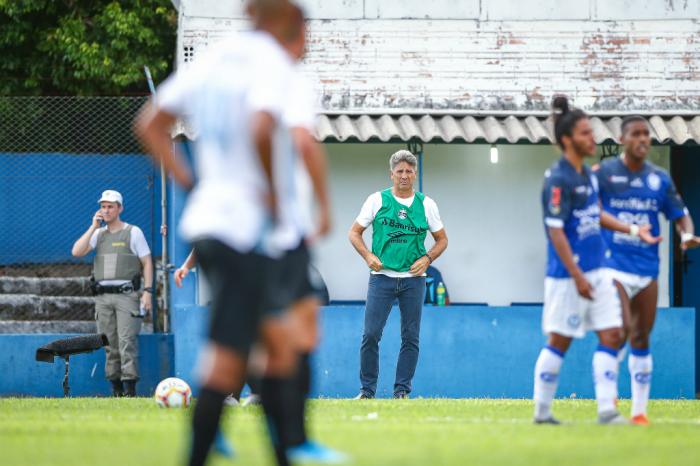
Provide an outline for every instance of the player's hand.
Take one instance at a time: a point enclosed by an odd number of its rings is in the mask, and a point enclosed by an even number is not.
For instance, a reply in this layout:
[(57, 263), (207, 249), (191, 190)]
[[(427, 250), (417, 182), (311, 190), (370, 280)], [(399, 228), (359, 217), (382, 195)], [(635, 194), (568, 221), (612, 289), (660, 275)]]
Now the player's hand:
[(683, 251), (700, 247), (700, 237), (696, 236), (694, 236), (694, 237), (684, 242), (682, 242), (680, 246)]
[(147, 312), (145, 313), (150, 313), (152, 306), (152, 296), (150, 292), (144, 292), (141, 297), (140, 299), (140, 303), (141, 307), (142, 308)]
[(176, 285), (178, 288), (182, 288), (183, 285), (182, 285), (184, 278), (188, 275), (190, 270), (186, 267), (179, 267), (174, 273), (174, 278)]
[(422, 256), (413, 263), (408, 271), (414, 276), (422, 276), (427, 270), (430, 264), (430, 260), (426, 256)]
[(326, 236), (330, 233), (332, 224), (330, 210), (329, 208), (322, 208), (319, 214), (319, 223), (316, 235), (315, 237), (319, 239)]
[(379, 258), (373, 254), (372, 255), (371, 253), (367, 256), (366, 261), (370, 269), (376, 272), (379, 272), (383, 267), (383, 265)]
[(92, 224), (93, 228), (99, 228), (101, 225), (102, 220), (103, 222), (103, 217), (100, 210), (98, 210), (94, 215), (92, 220)]
[(658, 236), (656, 237), (652, 235), (651, 230), (651, 225), (640, 225), (639, 228), (639, 238), (644, 242), (648, 244), (657, 244), (662, 241), (662, 237)]
[(577, 290), (580, 296), (584, 298), (589, 300), (593, 300), (594, 289), (590, 282), (586, 278), (582, 273), (574, 277), (575, 282)]

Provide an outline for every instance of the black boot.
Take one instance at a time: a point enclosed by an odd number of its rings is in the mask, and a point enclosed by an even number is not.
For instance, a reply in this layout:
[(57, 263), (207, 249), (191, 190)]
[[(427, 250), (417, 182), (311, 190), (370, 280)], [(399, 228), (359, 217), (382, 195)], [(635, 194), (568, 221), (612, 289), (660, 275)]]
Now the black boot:
[(121, 380), (110, 380), (110, 381), (112, 385), (112, 392), (114, 397), (123, 397), (124, 395), (124, 386)]
[(124, 390), (124, 396), (129, 397), (135, 397), (136, 395), (136, 380), (123, 380)]

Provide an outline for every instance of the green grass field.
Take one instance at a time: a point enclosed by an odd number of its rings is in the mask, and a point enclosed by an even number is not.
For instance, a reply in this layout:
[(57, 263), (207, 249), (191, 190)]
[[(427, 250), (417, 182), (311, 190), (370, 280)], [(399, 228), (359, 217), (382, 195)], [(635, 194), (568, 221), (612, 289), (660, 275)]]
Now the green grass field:
[[(310, 415), (311, 429), (317, 439), (350, 454), (354, 465), (430, 465), (636, 465), (700, 465), (700, 401), (653, 401), (649, 414), (654, 425), (647, 428), (632, 426), (599, 426), (594, 423), (595, 405), (591, 400), (560, 400), (554, 410), (567, 426), (535, 426), (530, 423), (531, 402), (522, 400), (463, 400), (418, 399), (414, 400), (377, 400), (369, 401), (327, 400), (313, 401)], [(0, 466), (94, 466), (181, 465), (187, 436), (187, 411), (159, 409), (151, 399), (28, 399), (0, 399)], [(225, 430), (239, 454), (234, 462), (218, 458), (209, 464), (220, 466), (228, 464), (253, 465), (271, 464), (259, 408), (227, 408)], [(621, 408), (627, 412), (629, 404), (622, 401)]]

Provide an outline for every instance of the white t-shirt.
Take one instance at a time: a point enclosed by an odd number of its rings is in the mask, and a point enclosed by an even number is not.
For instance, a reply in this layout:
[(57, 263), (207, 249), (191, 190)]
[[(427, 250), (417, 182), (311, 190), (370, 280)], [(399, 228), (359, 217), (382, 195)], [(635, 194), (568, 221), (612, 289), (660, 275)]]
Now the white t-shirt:
[(302, 156), (295, 146), (291, 133), (292, 129), (299, 128), (307, 130), (313, 134), (316, 120), (314, 91), (312, 85), (296, 68), (290, 82), (290, 92), (282, 118), (282, 123), (285, 129), (280, 135), (275, 145), (274, 176), (279, 201), (279, 220), (275, 233), (275, 241), (277, 246), (284, 250), (288, 250), (297, 246), (303, 239), (311, 234), (313, 229), (312, 210), (312, 184)]
[[(132, 226), (130, 240), (130, 249), (133, 254), (140, 258), (145, 257), (152, 254), (142, 230), (136, 226)], [(89, 242), (90, 250), (94, 250), (96, 247), (99, 234), (107, 229), (107, 226), (103, 226), (95, 231), (90, 238)], [(104, 280), (99, 283), (105, 285), (119, 285), (130, 282), (127, 280)], [(129, 223), (124, 223), (124, 228), (128, 227)]]
[[(367, 198), (361, 209), (356, 221), (360, 225), (366, 228), (371, 225), (382, 206), (382, 196), (381, 192), (375, 192)], [(434, 200), (426, 195), (423, 201), (424, 209), (428, 223), (429, 230), (433, 233), (442, 230), (444, 226), (441, 220), (437, 205)], [(383, 269), (378, 272), (371, 271), (372, 274), (382, 274), (390, 277), (401, 278), (412, 277), (413, 275), (409, 272), (399, 272), (391, 270)], [(394, 195), (394, 199), (401, 204), (408, 207), (412, 205), (415, 195), (408, 198), (400, 198)]]
[[(212, 46), (188, 68), (178, 71), (159, 87), (156, 104), (168, 113), (188, 119), (198, 135), (195, 144), (195, 168), (197, 183), (189, 197), (181, 219), (180, 231), (189, 242), (204, 238), (216, 239), (244, 254), (256, 248), (259, 252), (274, 255), (270, 245), (271, 223), (265, 200), (268, 189), (264, 173), (252, 141), (250, 123), (255, 112), (266, 112), (281, 122), (290, 92), (289, 80), (293, 73), (293, 64), (290, 57), (272, 36), (260, 30), (233, 35)], [(277, 124), (275, 140), (281, 136), (284, 126)]]

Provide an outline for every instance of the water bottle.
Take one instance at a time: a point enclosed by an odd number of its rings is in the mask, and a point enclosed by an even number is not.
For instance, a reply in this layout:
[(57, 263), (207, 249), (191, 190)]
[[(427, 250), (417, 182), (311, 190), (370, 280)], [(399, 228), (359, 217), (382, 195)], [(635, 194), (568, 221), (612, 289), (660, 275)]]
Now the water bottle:
[(443, 283), (439, 282), (436, 292), (437, 298), (436, 298), (438, 307), (439, 306), (445, 306), (446, 302), (446, 289)]

